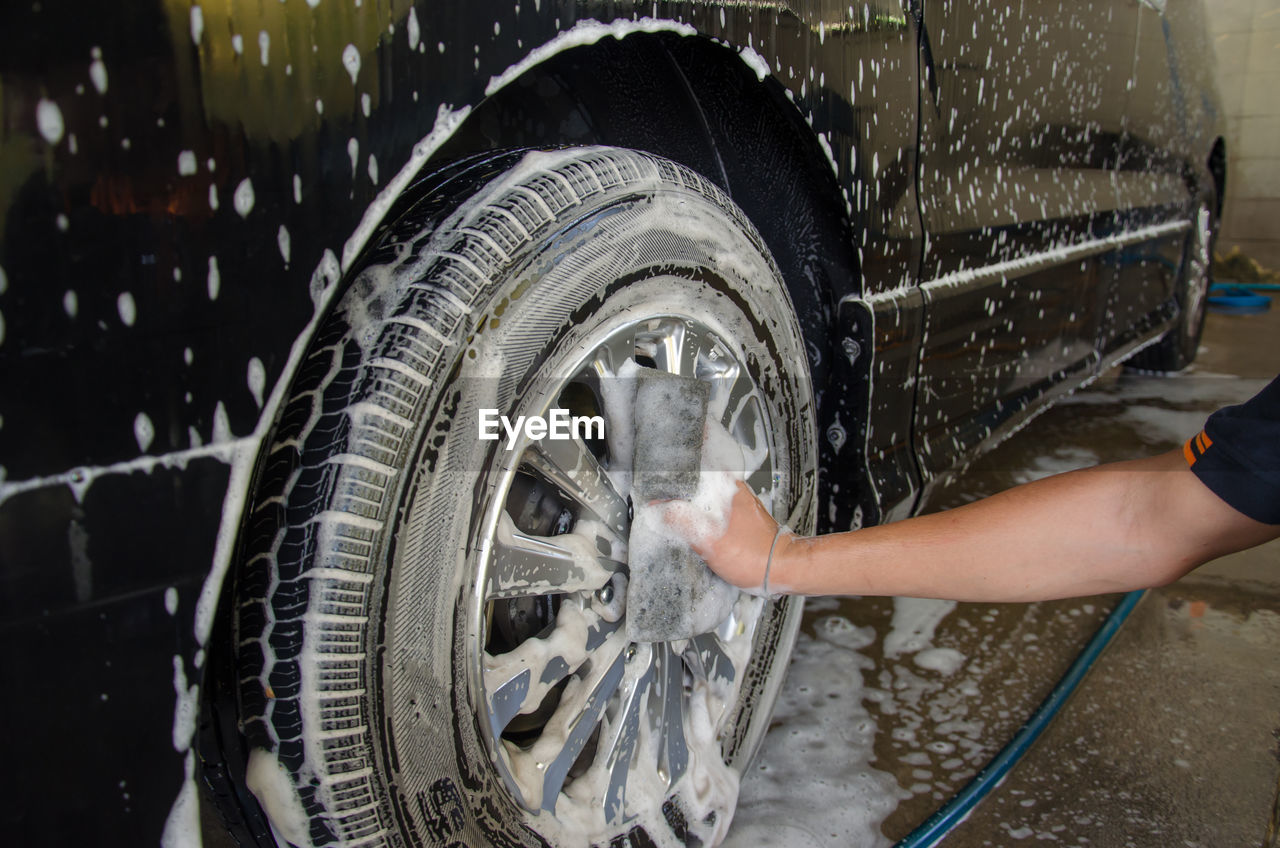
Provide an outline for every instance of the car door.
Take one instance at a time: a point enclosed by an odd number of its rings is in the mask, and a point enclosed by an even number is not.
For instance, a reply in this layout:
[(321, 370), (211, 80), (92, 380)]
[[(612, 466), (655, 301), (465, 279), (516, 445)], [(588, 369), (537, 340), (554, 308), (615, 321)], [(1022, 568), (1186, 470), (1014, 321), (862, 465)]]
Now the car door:
[(1063, 379), (1089, 371), (1097, 361), (1096, 334), (1103, 314), (1099, 233), (1113, 225), (1116, 193), (1111, 179), (1119, 159), (1126, 88), (1132, 65), (1132, 26), (1123, 8), (1133, 0), (1085, 0), (1065, 4), (1052, 0), (927, 0), (923, 7), (919, 191), (926, 241), (921, 275), (926, 325), (916, 395), (916, 446), (926, 478), (938, 474), (1022, 414)]
[(1120, 244), (1104, 258), (1104, 277), (1107, 287), (1103, 320), (1099, 328), (1099, 348), (1105, 352), (1119, 351), (1148, 335), (1152, 328), (1170, 317), (1186, 234), (1188, 189), (1183, 176), (1184, 162), (1178, 154), (1179, 141), (1188, 135), (1190, 103), (1181, 76), (1178, 46), (1174, 43), (1163, 0), (1122, 0), (1123, 15), (1133, 23), (1132, 77), (1125, 103), (1119, 165), (1114, 175), (1118, 205), (1111, 234)]

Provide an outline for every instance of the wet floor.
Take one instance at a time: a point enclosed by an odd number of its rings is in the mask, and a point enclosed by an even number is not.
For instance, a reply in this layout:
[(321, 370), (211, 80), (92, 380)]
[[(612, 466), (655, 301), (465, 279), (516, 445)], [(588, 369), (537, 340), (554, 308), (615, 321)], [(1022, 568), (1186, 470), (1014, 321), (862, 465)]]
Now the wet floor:
[[(1104, 846), (1264, 846), (1276, 800), (1280, 725), (1280, 541), (1206, 565), (1171, 587), (1150, 591), (1066, 707), (1012, 774), (941, 844), (955, 848), (1040, 843)], [(1118, 599), (1113, 596), (1042, 604), (960, 604), (882, 599), (812, 600), (773, 727), (758, 762), (745, 778), (730, 845), (887, 846), (910, 833), (999, 751), (1053, 686)], [(1261, 316), (1210, 316), (1197, 365), (1183, 374), (1164, 379), (1115, 369), (1036, 420), (931, 498), (930, 510), (951, 506), (1048, 473), (1169, 450), (1197, 431), (1211, 410), (1250, 397), (1280, 371), (1279, 309)]]

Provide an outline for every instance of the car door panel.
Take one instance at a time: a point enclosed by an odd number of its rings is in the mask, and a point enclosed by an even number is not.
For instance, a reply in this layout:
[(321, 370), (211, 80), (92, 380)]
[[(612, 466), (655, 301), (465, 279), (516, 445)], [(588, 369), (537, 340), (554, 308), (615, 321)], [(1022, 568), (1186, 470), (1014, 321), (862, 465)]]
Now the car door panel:
[(1107, 256), (1105, 311), (1099, 330), (1098, 347), (1106, 353), (1123, 351), (1173, 316), (1173, 299), (1189, 229), (1163, 225), (1188, 219), (1189, 185), (1185, 158), (1178, 153), (1179, 141), (1188, 134), (1188, 104), (1179, 69), (1178, 51), (1162, 4), (1124, 0), (1126, 11), (1135, 24), (1131, 80), (1125, 100), (1120, 163), (1113, 176), (1118, 201), (1112, 232), (1145, 234), (1144, 238)]
[(934, 0), (923, 7), (937, 79), (936, 94), (922, 88), (920, 194), (927, 240), (921, 276), (926, 308), (925, 333), (917, 391), (917, 445), (925, 477), (936, 475), (998, 433), (1064, 379), (1089, 373), (1097, 363), (1095, 339), (1105, 307), (1101, 257), (1111, 250), (1105, 239), (1117, 205), (1113, 175), (1121, 155), (1124, 86), (1130, 69), (1132, 30), (1118, 0), (1065, 4), (1035, 1), (1020, 4)]

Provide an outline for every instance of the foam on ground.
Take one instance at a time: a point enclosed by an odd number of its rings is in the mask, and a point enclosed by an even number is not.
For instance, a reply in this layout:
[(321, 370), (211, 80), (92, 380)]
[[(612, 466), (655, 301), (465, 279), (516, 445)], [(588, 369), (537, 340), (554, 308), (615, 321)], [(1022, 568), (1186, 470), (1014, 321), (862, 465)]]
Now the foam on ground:
[(884, 642), (884, 654), (888, 659), (904, 653), (913, 653), (930, 648), (936, 627), (956, 606), (956, 601), (898, 597), (894, 599), (894, 610), (891, 629)]
[(856, 626), (843, 616), (826, 616), (816, 623), (817, 638), (801, 633), (774, 714), (774, 728), (766, 737), (760, 754), (743, 779), (734, 824), (724, 845), (730, 848), (851, 848), (886, 848), (892, 843), (880, 832), (880, 824), (908, 794), (899, 788), (893, 776), (871, 766), (877, 724), (863, 704), (864, 672), (874, 667), (871, 661), (856, 651), (874, 640), (874, 630)]

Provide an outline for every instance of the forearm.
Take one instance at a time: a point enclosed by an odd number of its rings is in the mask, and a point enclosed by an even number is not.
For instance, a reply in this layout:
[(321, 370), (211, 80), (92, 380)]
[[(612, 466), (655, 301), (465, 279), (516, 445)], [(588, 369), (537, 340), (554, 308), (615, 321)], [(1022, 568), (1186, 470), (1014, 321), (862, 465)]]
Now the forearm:
[(1194, 478), (1179, 455), (1173, 453), (1049, 477), (956, 509), (849, 533), (787, 541), (775, 554), (770, 575), (770, 588), (801, 594), (895, 595), (992, 602), (1037, 600), (1129, 590), (1171, 582), (1207, 559), (1275, 537), (1277, 529), (1240, 517)]

